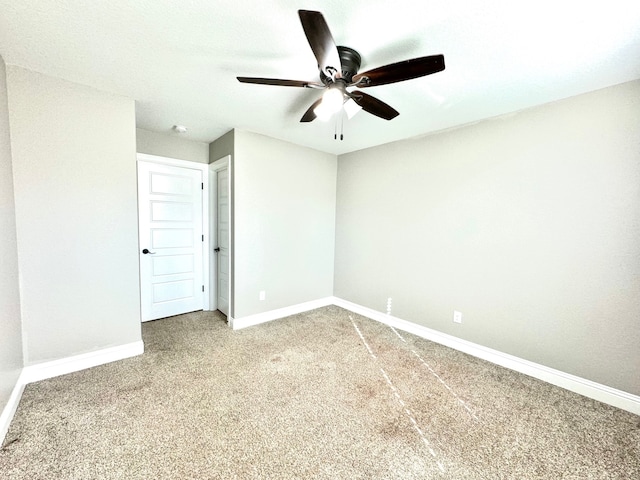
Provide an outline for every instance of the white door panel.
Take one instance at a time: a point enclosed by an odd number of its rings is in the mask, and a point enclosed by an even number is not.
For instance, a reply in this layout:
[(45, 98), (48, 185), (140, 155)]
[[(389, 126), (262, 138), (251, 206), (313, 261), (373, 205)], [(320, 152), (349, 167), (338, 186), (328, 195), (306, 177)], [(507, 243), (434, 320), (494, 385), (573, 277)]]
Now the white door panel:
[(165, 174), (158, 172), (151, 172), (150, 181), (150, 194), (174, 195), (190, 197), (192, 193), (191, 191), (192, 185), (190, 176), (174, 173)]
[(191, 203), (165, 202), (153, 201), (151, 204), (151, 217), (152, 221), (177, 221), (192, 220), (192, 207)]
[(188, 229), (178, 228), (150, 228), (151, 247), (156, 249), (169, 248), (177, 249), (178, 248), (193, 248), (196, 241), (194, 241), (194, 235), (197, 235), (197, 231), (192, 228)]
[[(138, 161), (138, 179), (140, 243), (141, 303), (143, 321), (155, 319), (203, 309), (203, 248), (202, 239), (203, 225), (202, 172), (198, 170)], [(144, 249), (150, 251), (146, 255)]]
[(182, 280), (169, 282), (157, 283), (153, 285), (153, 303), (162, 303), (185, 299), (192, 296), (194, 284), (193, 279)]
[(152, 275), (157, 276), (186, 273), (193, 271), (194, 267), (194, 255), (173, 255), (171, 256), (163, 256), (159, 257), (155, 256), (151, 259), (152, 263)]

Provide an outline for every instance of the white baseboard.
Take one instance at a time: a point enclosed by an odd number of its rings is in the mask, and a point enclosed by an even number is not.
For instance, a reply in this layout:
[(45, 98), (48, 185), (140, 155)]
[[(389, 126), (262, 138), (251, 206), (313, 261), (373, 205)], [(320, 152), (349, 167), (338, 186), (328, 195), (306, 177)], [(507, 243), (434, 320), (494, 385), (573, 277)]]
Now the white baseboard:
[(234, 330), (245, 328), (288, 316), (297, 314), (333, 304), (334, 302), (334, 297), (328, 297), (295, 305), (252, 315), (240, 318), (234, 318), (230, 324)]
[(29, 366), (23, 368), (11, 395), (0, 416), (0, 443), (2, 443), (17, 409), (24, 389), (27, 384), (108, 363), (139, 355), (144, 352), (144, 345), (141, 339), (140, 341), (65, 358)]
[(339, 298), (333, 297), (333, 304), (369, 318), (429, 340), (463, 352), (496, 364), (541, 380), (582, 395), (633, 413), (640, 416), (640, 397), (626, 392), (557, 370), (449, 335), (428, 328)]
[(139, 355), (144, 352), (144, 345), (142, 340), (131, 343), (99, 350), (48, 362), (45, 362), (30, 366), (24, 368), (20, 379), (26, 384), (66, 374), (85, 369), (123, 359)]
[(17, 410), (22, 394), (24, 390), (25, 384), (20, 382), (20, 378), (14, 387), (8, 401), (0, 415), (0, 445), (2, 444), (8, 431), (11, 422)]

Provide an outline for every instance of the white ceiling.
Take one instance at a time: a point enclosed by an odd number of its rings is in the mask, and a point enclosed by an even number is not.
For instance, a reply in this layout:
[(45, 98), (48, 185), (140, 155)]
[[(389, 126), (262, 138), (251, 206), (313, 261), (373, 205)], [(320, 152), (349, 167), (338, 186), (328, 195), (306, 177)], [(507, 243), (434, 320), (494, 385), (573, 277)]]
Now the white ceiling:
[[(184, 138), (209, 143), (233, 128), (249, 130), (332, 153), (339, 154), (441, 130), (640, 78), (640, 2), (636, 0), (546, 0), (526, 1), (500, 0), (365, 0), (181, 0), (0, 0), (0, 52), (5, 62), (136, 99), (137, 126), (152, 131), (170, 133), (173, 124), (184, 124), (190, 129)], [(344, 124), (345, 141), (334, 140), (334, 122), (298, 123), (301, 116), (320, 95), (317, 90), (238, 83), (235, 76), (249, 76), (318, 81), (317, 65), (297, 16), (297, 9), (321, 10), (337, 44), (357, 49), (363, 58), (361, 71), (401, 60), (440, 53), (445, 55), (446, 71), (396, 84), (368, 88), (366, 92), (395, 107), (401, 114), (389, 122), (362, 112)]]

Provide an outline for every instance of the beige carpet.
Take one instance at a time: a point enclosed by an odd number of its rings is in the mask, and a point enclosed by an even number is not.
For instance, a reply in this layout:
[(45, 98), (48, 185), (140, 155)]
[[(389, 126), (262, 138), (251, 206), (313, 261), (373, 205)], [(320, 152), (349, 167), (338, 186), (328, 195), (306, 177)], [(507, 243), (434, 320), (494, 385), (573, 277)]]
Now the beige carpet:
[(143, 324), (145, 355), (28, 385), (0, 453), (0, 479), (307, 479), (534, 479), (640, 479), (640, 417), (390, 328), (333, 306), (325, 308), (235, 332), (228, 328), (220, 314), (199, 312)]

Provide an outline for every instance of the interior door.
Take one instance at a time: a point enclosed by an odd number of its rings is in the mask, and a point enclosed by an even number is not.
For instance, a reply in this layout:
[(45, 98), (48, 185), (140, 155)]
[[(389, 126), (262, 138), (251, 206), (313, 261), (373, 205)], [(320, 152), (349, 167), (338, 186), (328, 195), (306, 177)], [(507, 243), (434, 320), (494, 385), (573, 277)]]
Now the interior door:
[(138, 187), (141, 295), (142, 322), (203, 309), (204, 294), (203, 271), (203, 210), (202, 172), (198, 170), (138, 161)]
[(217, 256), (217, 308), (228, 317), (229, 313), (229, 280), (230, 258), (229, 252), (230, 234), (230, 223), (229, 182), (228, 168), (224, 168), (217, 171), (217, 248), (215, 249)]

